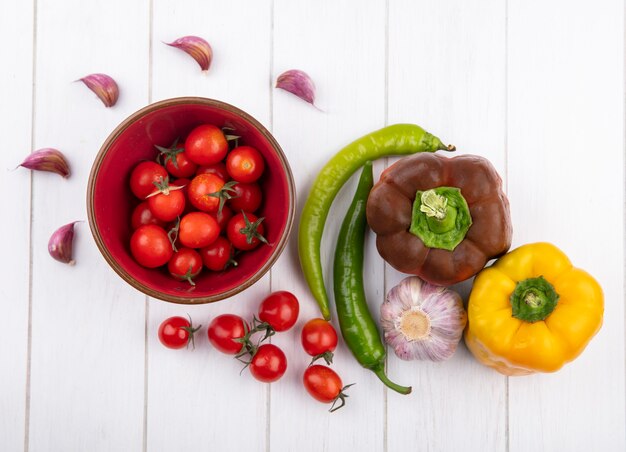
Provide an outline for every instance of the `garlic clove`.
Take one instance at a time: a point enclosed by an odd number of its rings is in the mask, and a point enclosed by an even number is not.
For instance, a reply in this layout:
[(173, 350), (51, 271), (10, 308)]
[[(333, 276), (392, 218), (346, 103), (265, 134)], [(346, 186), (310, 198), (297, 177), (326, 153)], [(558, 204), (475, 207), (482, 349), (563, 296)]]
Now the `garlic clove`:
[(402, 281), (389, 292), (385, 301), (381, 307), (381, 323), (384, 333), (385, 342), (391, 346), (398, 357), (404, 360), (421, 360), (442, 361), (451, 357), (454, 353), (460, 340), (467, 321), (467, 316), (460, 295), (452, 290), (443, 287), (430, 284), (417, 277), (409, 277)]
[(51, 257), (60, 262), (69, 264), (74, 266), (75, 262), (72, 256), (73, 251), (74, 225), (79, 221), (75, 221), (61, 227), (54, 232), (50, 238), (48, 244), (48, 250)]
[(165, 43), (165, 44), (182, 50), (191, 56), (200, 66), (203, 71), (208, 71), (212, 61), (213, 53), (210, 44), (203, 38), (196, 36), (184, 36), (170, 43)]
[(43, 148), (30, 154), (19, 166), (32, 170), (41, 171), (53, 172), (58, 174), (65, 178), (70, 177), (70, 169), (64, 155), (58, 150), (51, 148)]
[(314, 105), (315, 99), (315, 86), (308, 74), (300, 70), (293, 69), (285, 72), (278, 76), (276, 84), (276, 88), (282, 89), (291, 93), (311, 104)]
[(107, 108), (115, 105), (119, 96), (119, 89), (117, 84), (113, 78), (105, 74), (95, 73), (96, 74), (91, 74), (80, 79), (89, 89), (95, 93)]

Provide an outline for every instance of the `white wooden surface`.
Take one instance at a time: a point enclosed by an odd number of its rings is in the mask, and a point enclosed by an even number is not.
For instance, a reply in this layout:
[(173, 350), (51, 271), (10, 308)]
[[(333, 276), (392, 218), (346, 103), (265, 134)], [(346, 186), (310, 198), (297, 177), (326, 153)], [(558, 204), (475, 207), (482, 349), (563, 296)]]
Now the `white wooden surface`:
[[(3, 217), (0, 229), (5, 244), (0, 266), (0, 309), (3, 337), (0, 341), (0, 451), (163, 451), (167, 450), (256, 451), (556, 451), (626, 451), (624, 288), (624, 4), (619, 1), (426, 0), (308, 1), (109, 0), (105, 1), (0, 0), (0, 114), (5, 172), (0, 181)], [(298, 328), (318, 312), (299, 271), (294, 237), (270, 274), (234, 299), (212, 305), (185, 308), (150, 299), (130, 288), (110, 270), (95, 247), (86, 223), (77, 225), (75, 268), (52, 261), (46, 251), (47, 238), (56, 227), (76, 219), (86, 220), (84, 196), (90, 166), (104, 138), (127, 115), (153, 101), (183, 95), (207, 96), (230, 102), (249, 112), (272, 130), (291, 161), (300, 205), (317, 171), (331, 154), (356, 137), (392, 122), (416, 122), (458, 147), (460, 153), (477, 153), (490, 159), (504, 179), (511, 203), (515, 246), (532, 241), (551, 240), (598, 278), (607, 296), (604, 327), (582, 356), (557, 374), (508, 379), (478, 364), (462, 345), (450, 361), (439, 364), (400, 361), (392, 355), (388, 359), (389, 374), (397, 382), (414, 386), (408, 398), (386, 390), (375, 377), (355, 364), (345, 347), (340, 345), (334, 366), (347, 382), (355, 382), (347, 407), (331, 415), (304, 392), (299, 379), (308, 360), (299, 346)], [(262, 386), (245, 373), (240, 378), (238, 363), (210, 349), (203, 327), (195, 350), (172, 352), (160, 346), (155, 332), (165, 316), (189, 314), (204, 326), (218, 313), (252, 314), (263, 295), (281, 289), (293, 291), (301, 301), (302, 316), (295, 330), (273, 338), (288, 355), (289, 369), (282, 381)], [(33, 149), (55, 146), (67, 154), (74, 172), (70, 179), (13, 168)], [(366, 268), (369, 300), (375, 313), (386, 292), (403, 276), (383, 264), (369, 236)], [(277, 75), (290, 68), (304, 69), (316, 80), (320, 111), (271, 86)], [(190, 33), (205, 37), (214, 47), (214, 63), (208, 74), (202, 74), (193, 59), (161, 43)], [(106, 72), (118, 80), (122, 91), (118, 105), (106, 110), (84, 86), (73, 81), (90, 72)], [(323, 244), (328, 261), (336, 230), (355, 184), (352, 180), (338, 198)], [(466, 295), (470, 286), (466, 282), (457, 288)], [(378, 172), (392, 160), (377, 162)]]

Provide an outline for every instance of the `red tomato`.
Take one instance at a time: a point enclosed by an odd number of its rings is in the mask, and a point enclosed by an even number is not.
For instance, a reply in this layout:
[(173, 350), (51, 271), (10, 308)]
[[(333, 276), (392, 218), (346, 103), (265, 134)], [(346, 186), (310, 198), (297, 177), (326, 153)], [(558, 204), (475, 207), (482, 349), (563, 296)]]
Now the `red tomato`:
[(233, 210), (238, 212), (242, 211), (251, 212), (255, 212), (260, 207), (262, 200), (262, 192), (260, 186), (255, 183), (250, 184), (238, 183), (232, 187), (232, 198), (228, 201)]
[(195, 177), (188, 186), (188, 194), (191, 204), (198, 209), (210, 213), (214, 213), (218, 212), (220, 197), (217, 195), (224, 186), (224, 180), (212, 174), (203, 174)]
[(189, 248), (179, 248), (168, 262), (168, 270), (171, 275), (180, 280), (187, 280), (191, 285), (195, 285), (192, 278), (196, 277), (202, 269), (202, 258), (198, 252)]
[(161, 153), (166, 170), (173, 176), (179, 178), (184, 178), (193, 176), (197, 169), (198, 165), (189, 159), (184, 150), (183, 143), (179, 144), (175, 144), (168, 148), (156, 146)]
[(221, 213), (212, 214), (218, 223), (221, 232), (225, 234), (226, 232), (226, 228), (230, 219), (231, 219), (233, 215), (233, 211), (225, 204), (222, 209)]
[(235, 248), (242, 250), (250, 250), (256, 248), (261, 242), (268, 243), (264, 236), (264, 227), (262, 223), (263, 218), (259, 219), (254, 214), (243, 212), (233, 216), (230, 220), (226, 229), (228, 238)]
[(208, 338), (211, 344), (217, 349), (223, 353), (235, 355), (241, 351), (244, 344), (235, 340), (244, 337), (249, 328), (242, 318), (236, 315), (230, 314), (224, 314), (216, 317), (212, 320), (208, 328)]
[(210, 245), (201, 249), (200, 252), (204, 265), (210, 270), (215, 271), (221, 271), (225, 269), (227, 265), (232, 260), (233, 250), (231, 243), (225, 238), (220, 236)]
[(171, 317), (162, 322), (158, 331), (158, 336), (161, 343), (166, 347), (173, 349), (180, 349), (188, 346), (189, 342), (193, 342), (194, 334), (201, 326), (193, 328), (191, 321), (182, 317), (176, 316), (175, 317)]
[(173, 253), (173, 249), (166, 232), (162, 227), (154, 225), (143, 225), (133, 232), (130, 244), (131, 252), (136, 261), (141, 265), (148, 268), (155, 268), (166, 264), (170, 259)]
[(183, 215), (184, 214), (188, 213), (194, 209), (192, 205), (189, 201), (188, 194), (188, 190), (191, 180), (187, 178), (178, 178), (170, 183), (170, 187), (183, 187), (179, 190), (182, 191), (185, 197), (186, 202), (185, 203), (185, 207), (183, 211)]
[(228, 151), (228, 143), (222, 131), (215, 126), (206, 124), (199, 126), (192, 130), (185, 141), (184, 148), (188, 158), (192, 161), (199, 165), (210, 165), (219, 162), (224, 159)]
[(228, 155), (226, 161), (226, 167), (229, 174), (236, 181), (243, 183), (252, 183), (259, 179), (263, 172), (265, 167), (264, 159), (260, 153), (255, 148), (248, 146), (241, 146), (232, 150)]
[(321, 318), (316, 318), (308, 321), (304, 326), (301, 333), (301, 343), (306, 353), (315, 357), (334, 351), (337, 345), (338, 338), (335, 330), (331, 323)]
[(281, 378), (284, 374), (287, 368), (287, 360), (285, 355), (280, 348), (273, 344), (262, 344), (257, 350), (252, 359), (250, 366), (250, 371), (254, 378), (263, 382), (274, 382)]
[(166, 178), (168, 175), (164, 167), (154, 162), (148, 161), (142, 161), (132, 171), (130, 179), (130, 184), (131, 190), (135, 196), (142, 200), (143, 200), (154, 191), (155, 187), (154, 183)]
[[(323, 403), (328, 403), (335, 402), (340, 399), (341, 405), (337, 409), (344, 405), (346, 395), (342, 392), (344, 389), (342, 381), (338, 374), (328, 367), (319, 365), (313, 365), (306, 368), (303, 377), (303, 383), (308, 393), (315, 399)], [(335, 410), (333, 407), (331, 411)]]
[(267, 322), (275, 331), (280, 332), (286, 331), (292, 327), (296, 323), (299, 312), (299, 304), (297, 298), (291, 293), (287, 291), (277, 291), (266, 297), (261, 303), (259, 309), (259, 319), (264, 322)]
[(160, 220), (153, 215), (148, 206), (148, 202), (144, 201), (135, 207), (131, 216), (131, 226), (133, 230), (138, 228), (143, 225), (152, 224), (164, 227), (166, 222)]
[(200, 248), (208, 246), (216, 240), (219, 235), (219, 227), (215, 219), (206, 213), (200, 212), (191, 212), (184, 216), (180, 222), (178, 237), (183, 245), (190, 248)]
[(224, 163), (220, 161), (216, 163), (199, 167), (196, 172), (196, 175), (205, 174), (212, 174), (217, 176), (226, 181), (230, 179), (229, 175), (227, 171)]
[(155, 217), (165, 222), (172, 221), (183, 213), (185, 206), (185, 196), (182, 190), (170, 190), (170, 189), (166, 182), (167, 187), (156, 194), (148, 198), (148, 206)]

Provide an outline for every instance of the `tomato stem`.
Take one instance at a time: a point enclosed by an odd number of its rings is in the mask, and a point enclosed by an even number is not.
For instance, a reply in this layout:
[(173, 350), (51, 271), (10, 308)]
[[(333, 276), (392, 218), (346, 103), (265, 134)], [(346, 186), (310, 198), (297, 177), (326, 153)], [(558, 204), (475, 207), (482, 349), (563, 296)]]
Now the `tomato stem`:
[[(244, 336), (240, 338), (234, 339), (234, 340), (243, 344), (242, 350), (235, 356), (236, 359), (245, 364), (241, 372), (247, 367), (249, 366), (261, 343), (268, 339), (276, 333), (274, 329), (269, 323), (261, 321), (254, 316), (253, 317), (253, 328), (250, 330), (244, 321)], [(264, 336), (254, 344), (251, 339), (253, 335), (260, 332), (265, 332)], [(249, 360), (243, 359), (244, 356), (249, 356)]]
[(189, 314), (187, 314), (189, 319), (190, 325), (189, 327), (183, 327), (181, 328), (189, 333), (188, 343), (187, 341), (187, 348), (190, 342), (191, 342), (193, 350), (194, 348), (195, 350), (195, 343), (194, 336), (197, 331), (203, 326), (201, 325), (200, 325), (195, 328), (193, 327), (193, 323), (191, 318)]
[(235, 198), (239, 197), (239, 195), (234, 195), (230, 192), (237, 193), (233, 187), (239, 182), (235, 181), (228, 181), (219, 191), (207, 194), (207, 196), (219, 198), (219, 205), (217, 215), (221, 215), (224, 206), (226, 201)]
[(196, 285), (192, 278), (195, 276), (192, 271), (192, 267), (193, 268), (190, 264), (188, 271), (182, 277), (182, 279), (184, 279), (188, 281), (191, 286), (195, 286)]
[(313, 365), (316, 361), (320, 359), (324, 359), (327, 365), (331, 365), (333, 361), (333, 356), (334, 356), (333, 352), (329, 351), (314, 356), (309, 365), (309, 366)]
[(243, 218), (245, 222), (246, 226), (244, 228), (240, 228), (239, 232), (245, 235), (247, 243), (251, 245), (254, 239), (255, 238), (269, 246), (269, 243), (263, 235), (258, 232), (258, 228), (260, 224), (264, 221), (265, 217), (258, 218), (253, 224), (247, 217), (244, 211), (242, 211)]
[(179, 251), (175, 245), (175, 241), (177, 240), (180, 226), (180, 216), (179, 216), (174, 226), (168, 231), (167, 235), (172, 247), (173, 251), (175, 252)]
[[(337, 396), (333, 401), (330, 409), (329, 410), (331, 413), (341, 408), (346, 405), (345, 399), (350, 396), (348, 396), (344, 391), (355, 384), (355, 383), (344, 386), (343, 388), (342, 388)], [(338, 401), (341, 403), (339, 406), (335, 407)]]
[(163, 147), (155, 145), (156, 149), (161, 153), (159, 157), (162, 155), (165, 156), (163, 163), (164, 167), (166, 165), (168, 160), (172, 162), (173, 166), (177, 169), (179, 169), (176, 157), (178, 154), (184, 151), (184, 147), (178, 147), (179, 138), (176, 138), (172, 145), (169, 147)]

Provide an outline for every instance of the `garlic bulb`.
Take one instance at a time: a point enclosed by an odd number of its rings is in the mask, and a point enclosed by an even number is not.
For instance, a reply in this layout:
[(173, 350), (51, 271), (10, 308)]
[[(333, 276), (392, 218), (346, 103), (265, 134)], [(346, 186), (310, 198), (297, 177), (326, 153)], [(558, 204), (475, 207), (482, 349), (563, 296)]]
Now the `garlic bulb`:
[(421, 360), (442, 361), (451, 357), (455, 351), (467, 321), (467, 316), (460, 295), (455, 292), (444, 287), (432, 285), (416, 277), (408, 277), (390, 290), (385, 301), (381, 307), (381, 322), (384, 333), (385, 342), (391, 346), (398, 357), (404, 360)]

